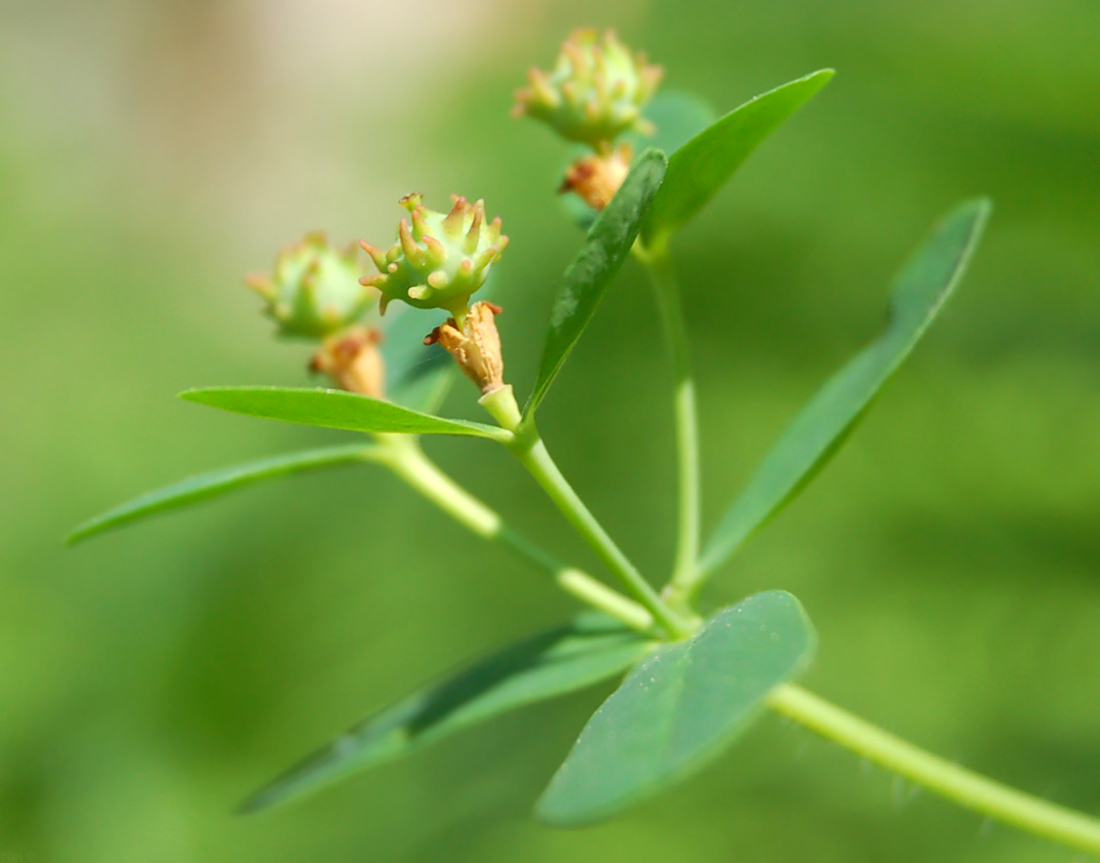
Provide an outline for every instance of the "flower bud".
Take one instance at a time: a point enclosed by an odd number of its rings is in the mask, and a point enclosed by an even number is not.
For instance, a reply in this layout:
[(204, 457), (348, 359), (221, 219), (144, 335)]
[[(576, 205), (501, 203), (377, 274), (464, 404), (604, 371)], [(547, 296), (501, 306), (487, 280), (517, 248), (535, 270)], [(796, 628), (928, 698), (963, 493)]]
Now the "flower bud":
[(616, 150), (603, 154), (592, 155), (578, 159), (569, 167), (558, 193), (574, 192), (591, 207), (597, 210), (604, 209), (622, 184), (628, 174), (633, 156), (632, 147), (625, 142)]
[(246, 277), (246, 284), (266, 300), (265, 313), (277, 322), (281, 336), (324, 339), (361, 320), (376, 296), (375, 290), (359, 283), (358, 250), (354, 244), (344, 250), (337, 249), (320, 233), (312, 233), (300, 241), (285, 247), (278, 255), (273, 275), (253, 274)]
[(553, 71), (548, 73), (533, 67), (529, 74), (529, 86), (516, 92), (517, 103), (513, 110), (513, 116), (528, 115), (547, 123), (566, 139), (587, 144), (598, 150), (606, 150), (616, 137), (630, 129), (649, 134), (653, 126), (641, 116), (642, 109), (654, 94), (663, 76), (663, 68), (649, 64), (643, 53), (632, 54), (609, 29), (601, 39), (595, 29), (579, 29), (572, 32), (563, 45)]
[(380, 273), (362, 278), (361, 284), (377, 287), (381, 292), (381, 312), (391, 300), (402, 300), (419, 309), (444, 308), (461, 321), (465, 315), (469, 297), (485, 283), (491, 266), (499, 259), (508, 241), (501, 233), (501, 220), (497, 218), (487, 224), (483, 200), (470, 204), (464, 197), (452, 196), (454, 207), (446, 215), (423, 207), (421, 194), (412, 194), (399, 201), (410, 212), (411, 224), (402, 218), (398, 230), (398, 242), (386, 252), (363, 241), (361, 245), (371, 258)]
[(461, 326), (452, 318), (432, 332), (425, 340), (425, 344), (440, 343), (453, 357), (461, 369), (479, 388), (484, 397), (504, 387), (503, 375), (504, 369), (500, 338), (493, 318), (502, 311), (500, 307), (488, 302), (479, 302), (471, 306)]
[(319, 351), (313, 357), (310, 365), (311, 371), (327, 373), (343, 390), (380, 399), (385, 399), (385, 369), (382, 353), (378, 346), (383, 336), (376, 330), (360, 326), (356, 326), (326, 340)]

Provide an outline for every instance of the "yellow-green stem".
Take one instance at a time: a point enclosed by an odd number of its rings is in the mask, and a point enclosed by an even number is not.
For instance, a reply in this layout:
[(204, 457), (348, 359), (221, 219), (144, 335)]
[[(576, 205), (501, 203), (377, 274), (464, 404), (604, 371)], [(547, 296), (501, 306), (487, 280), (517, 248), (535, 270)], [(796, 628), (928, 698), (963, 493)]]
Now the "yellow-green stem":
[(678, 534), (673, 574), (665, 594), (676, 607), (688, 607), (693, 587), (698, 579), (697, 565), (700, 539), (701, 490), (695, 388), (691, 368), (679, 289), (669, 259), (666, 246), (658, 250), (644, 251), (638, 248), (635, 254), (644, 264), (653, 285), (675, 378), (674, 410), (678, 475)]
[(586, 604), (611, 615), (640, 632), (652, 633), (655, 619), (645, 608), (576, 568), (567, 566), (506, 525), (501, 516), (459, 485), (424, 454), (414, 437), (402, 435), (378, 435), (380, 445), (371, 458), (384, 464), (409, 485), (474, 533), (486, 539), (500, 542), (549, 572), (560, 587)]
[(1074, 848), (1100, 855), (1100, 820), (1013, 789), (928, 752), (834, 705), (798, 686), (785, 684), (772, 691), (768, 703), (773, 710), (874, 762), (963, 806), (995, 819)]

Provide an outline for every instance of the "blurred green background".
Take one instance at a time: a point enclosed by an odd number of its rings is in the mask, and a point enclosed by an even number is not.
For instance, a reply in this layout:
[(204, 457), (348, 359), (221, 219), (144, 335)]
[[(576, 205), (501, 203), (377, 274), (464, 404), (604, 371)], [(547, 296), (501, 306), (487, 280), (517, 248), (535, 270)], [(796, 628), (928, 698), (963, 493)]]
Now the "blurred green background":
[[(530, 385), (556, 280), (580, 241), (553, 198), (566, 150), (542, 126), (507, 119), (511, 96), (530, 64), (548, 65), (571, 26), (609, 24), (667, 68), (666, 87), (696, 91), (721, 109), (822, 66), (836, 66), (838, 78), (761, 149), (677, 245), (700, 384), (708, 525), (813, 389), (877, 328), (891, 275), (938, 215), (962, 198), (987, 192), (998, 208), (962, 291), (844, 451), (804, 496), (721, 572), (706, 600), (717, 606), (766, 586), (794, 590), (815, 618), (823, 646), (807, 683), (824, 695), (966, 765), (1088, 812), (1100, 811), (1100, 6), (1094, 0), (713, 2), (430, 0), (420, 2), (48, 0), (0, 7), (0, 363), (0, 859), (26, 861), (845, 861), (1074, 861), (1076, 855), (959, 810), (772, 716), (699, 778), (610, 824), (579, 832), (554, 832), (531, 821), (529, 807), (608, 686), (512, 715), (282, 811), (240, 820), (229, 813), (241, 796), (358, 718), (449, 666), (566, 616), (572, 605), (524, 562), (480, 544), (378, 469), (363, 467), (280, 481), (67, 550), (59, 540), (73, 524), (139, 492), (202, 470), (342, 436), (208, 411), (173, 398), (192, 384), (305, 383), (306, 348), (274, 343), (240, 274), (269, 267), (277, 247), (311, 229), (383, 242), (400, 214), (395, 199), (416, 188), (438, 205), (452, 192), (485, 197), (513, 239), (498, 279), (510, 376), (522, 393)], [(651, 299), (638, 268), (628, 264), (542, 411), (543, 431), (564, 469), (630, 555), (655, 574), (670, 564), (673, 479), (669, 390)], [(521, 470), (487, 442), (433, 439), (428, 452), (521, 527), (582, 564), (597, 567)], [(476, 418), (473, 389), (461, 382), (445, 409)]]

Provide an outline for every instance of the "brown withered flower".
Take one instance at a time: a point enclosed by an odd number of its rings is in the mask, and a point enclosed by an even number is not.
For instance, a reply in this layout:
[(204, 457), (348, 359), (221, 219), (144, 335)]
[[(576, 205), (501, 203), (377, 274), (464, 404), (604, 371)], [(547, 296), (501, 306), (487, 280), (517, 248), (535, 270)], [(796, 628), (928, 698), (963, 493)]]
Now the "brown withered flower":
[(385, 399), (385, 366), (379, 344), (382, 340), (382, 334), (376, 329), (360, 326), (356, 326), (326, 340), (311, 360), (310, 371), (328, 374), (338, 386), (344, 390), (378, 399)]
[(487, 301), (480, 301), (470, 307), (461, 328), (452, 317), (425, 338), (425, 344), (439, 343), (451, 354), (460, 368), (479, 388), (484, 397), (505, 387), (503, 378), (504, 368), (500, 337), (493, 318), (502, 311), (501, 307)]

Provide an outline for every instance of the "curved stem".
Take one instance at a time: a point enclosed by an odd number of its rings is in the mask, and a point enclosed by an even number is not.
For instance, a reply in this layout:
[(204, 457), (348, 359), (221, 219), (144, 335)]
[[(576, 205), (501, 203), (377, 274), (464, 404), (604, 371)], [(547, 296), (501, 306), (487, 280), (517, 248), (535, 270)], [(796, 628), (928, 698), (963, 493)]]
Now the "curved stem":
[(632, 628), (645, 633), (653, 632), (654, 618), (643, 607), (580, 570), (566, 565), (506, 525), (501, 516), (459, 485), (428, 458), (414, 438), (402, 435), (378, 435), (380, 446), (372, 452), (371, 459), (384, 464), (409, 485), (474, 533), (486, 539), (500, 542), (551, 574), (560, 587), (583, 602), (613, 616)]
[(677, 605), (686, 605), (698, 577), (697, 568), (700, 538), (700, 477), (695, 389), (687, 346), (687, 339), (679, 291), (666, 249), (647, 252), (640, 251), (635, 254), (644, 264), (654, 288), (675, 377), (675, 393), (674, 400), (679, 491), (677, 548), (673, 573), (666, 595)]
[(684, 619), (667, 605), (618, 547), (584, 504), (560, 471), (532, 425), (533, 440), (511, 448), (523, 464), (574, 528), (596, 553), (634, 599), (644, 606), (666, 633), (674, 638), (683, 638), (693, 633), (696, 627), (695, 623)]
[(897, 737), (795, 685), (785, 684), (772, 691), (768, 703), (771, 708), (825, 737), (912, 781), (921, 785), (963, 806), (1026, 831), (1084, 851), (1100, 854), (1100, 820), (1024, 793), (966, 769)]
[(539, 434), (532, 415), (523, 419), (511, 386), (507, 385), (482, 397), (479, 401), (503, 428), (514, 433), (513, 439), (505, 445), (513, 452), (570, 523), (633, 598), (649, 612), (657, 624), (672, 638), (684, 638), (696, 631), (700, 622), (697, 618), (683, 617), (667, 605), (606, 532), (566, 480), (549, 454)]

